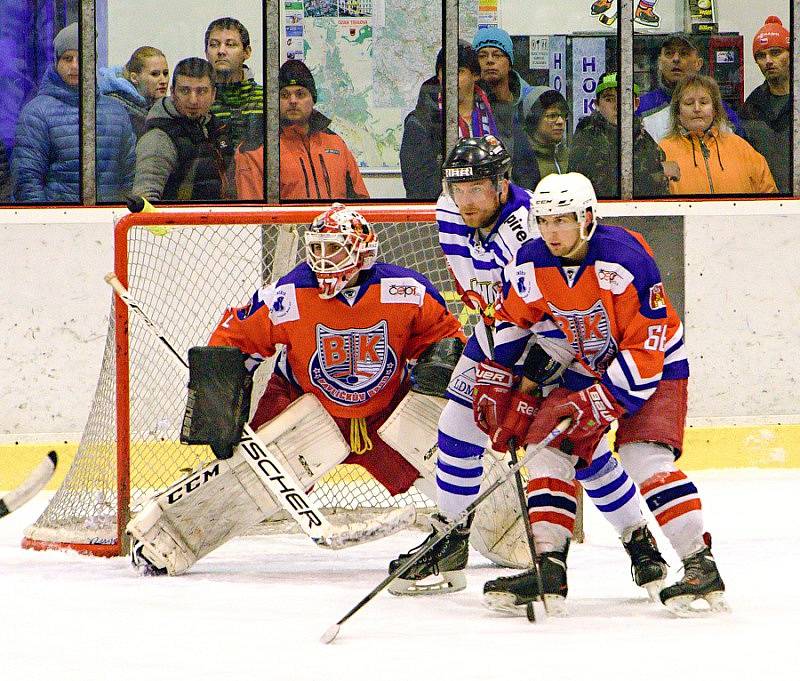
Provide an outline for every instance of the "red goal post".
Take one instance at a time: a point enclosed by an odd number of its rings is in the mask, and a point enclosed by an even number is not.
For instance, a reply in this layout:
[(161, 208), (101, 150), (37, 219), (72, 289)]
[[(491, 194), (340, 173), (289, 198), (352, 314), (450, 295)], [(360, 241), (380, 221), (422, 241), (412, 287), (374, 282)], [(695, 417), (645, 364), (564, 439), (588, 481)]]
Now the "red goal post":
[[(22, 545), (32, 549), (69, 548), (100, 556), (122, 555), (128, 550), (124, 527), (146, 499), (213, 458), (209, 448), (179, 445), (178, 436), (184, 407), (186, 376), (173, 366), (171, 359), (121, 301), (114, 300), (102, 366), (90, 414), (74, 461), (64, 481), (39, 519), (26, 532)], [(297, 206), (239, 210), (208, 207), (126, 215), (115, 224), (114, 272), (179, 352), (186, 353), (191, 346), (204, 344), (226, 307), (243, 304), (258, 287), (281, 276), (303, 259), (302, 237), (305, 227), (325, 206)], [(380, 242), (380, 259), (422, 271), (439, 289), (466, 327), (471, 321), (453, 288), (438, 242), (433, 206), (376, 205), (354, 206), (375, 226)], [(331, 512), (359, 512), (409, 503), (430, 508), (430, 501), (414, 489), (394, 499), (358, 465), (340, 466), (314, 488), (318, 502)], [(261, 368), (254, 389), (254, 404), (272, 367)]]

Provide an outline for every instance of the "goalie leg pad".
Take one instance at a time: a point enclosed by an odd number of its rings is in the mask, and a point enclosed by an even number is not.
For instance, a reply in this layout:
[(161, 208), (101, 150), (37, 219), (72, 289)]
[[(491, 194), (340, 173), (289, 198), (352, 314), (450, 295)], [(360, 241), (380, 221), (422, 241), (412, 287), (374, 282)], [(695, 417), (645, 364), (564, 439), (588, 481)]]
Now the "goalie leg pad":
[[(381, 438), (403, 456), (420, 472), (421, 478), (415, 482), (415, 486), (430, 499), (435, 500), (437, 492), (436, 473), (438, 422), (447, 400), (418, 393), (411, 391), (401, 402), (378, 431)], [(498, 565), (521, 569), (532, 567), (526, 541), (525, 528), (522, 523), (515, 483), (512, 477), (477, 508), (470, 535), (470, 544), (484, 556)], [(506, 471), (505, 464), (492, 455), (483, 458), (484, 471), (483, 490)]]
[[(280, 506), (243, 458), (244, 454), (237, 448), (232, 458), (224, 461), (216, 460), (180, 480), (151, 500), (128, 524), (127, 531), (143, 544), (142, 555), (157, 568), (166, 568), (170, 575), (183, 573), (198, 560), (230, 539), (243, 534), (253, 526), (280, 511)], [(349, 448), (334, 421), (314, 396), (309, 394), (298, 399), (281, 414), (261, 428), (258, 433), (265, 444), (295, 475), (305, 489), (309, 488), (323, 475), (346, 458)]]

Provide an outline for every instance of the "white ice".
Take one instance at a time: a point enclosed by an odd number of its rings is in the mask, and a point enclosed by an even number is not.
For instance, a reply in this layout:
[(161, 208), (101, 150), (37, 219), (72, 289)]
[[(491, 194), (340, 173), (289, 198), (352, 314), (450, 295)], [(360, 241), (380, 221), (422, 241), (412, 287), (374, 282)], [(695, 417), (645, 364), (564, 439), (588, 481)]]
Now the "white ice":
[[(573, 546), (569, 559), (569, 617), (531, 624), (524, 618), (502, 617), (485, 609), (479, 598), (484, 580), (511, 572), (492, 566), (478, 554), (472, 555), (466, 592), (432, 597), (398, 598), (383, 592), (345, 624), (333, 645), (322, 645), (318, 637), (382, 580), (389, 560), (414, 545), (422, 534), (409, 532), (334, 554), (317, 548), (301, 535), (238, 539), (200, 562), (186, 575), (174, 578), (144, 578), (132, 573), (126, 558), (97, 559), (66, 552), (33, 552), (18, 548), (23, 531), (47, 503), (44, 494), (0, 521), (0, 676), (15, 680), (234, 680), (395, 681), (548, 680), (559, 681), (717, 681), (800, 679), (798, 570), (800, 566), (800, 527), (797, 510), (800, 471), (739, 470), (693, 473), (703, 499), (707, 526), (714, 534), (714, 552), (726, 584), (732, 614), (689, 620), (675, 619), (630, 582), (628, 560), (617, 538), (594, 510), (586, 511), (587, 543)], [(659, 532), (658, 539), (675, 577), (679, 561)]]

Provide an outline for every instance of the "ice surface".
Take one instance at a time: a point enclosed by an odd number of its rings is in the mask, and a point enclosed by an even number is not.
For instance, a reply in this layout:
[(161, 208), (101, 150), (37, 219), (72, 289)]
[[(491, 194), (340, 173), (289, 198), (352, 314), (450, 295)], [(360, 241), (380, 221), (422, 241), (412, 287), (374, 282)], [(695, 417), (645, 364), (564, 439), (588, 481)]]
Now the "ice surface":
[[(573, 546), (569, 560), (569, 617), (531, 624), (524, 618), (501, 617), (483, 608), (479, 598), (484, 580), (511, 572), (491, 565), (477, 553), (472, 555), (466, 592), (431, 597), (401, 598), (382, 593), (343, 626), (336, 641), (325, 647), (319, 637), (383, 578), (389, 560), (418, 542), (419, 534), (410, 532), (337, 553), (318, 549), (304, 536), (255, 537), (234, 541), (197, 564), (187, 575), (175, 578), (142, 578), (132, 572), (126, 559), (97, 559), (66, 552), (32, 552), (18, 548), (24, 528), (38, 517), (48, 498), (43, 494), (0, 522), (0, 605), (4, 624), (0, 644), (0, 671), (5, 679), (22, 680), (200, 680), (429, 681), (516, 680), (569, 681), (717, 681), (800, 679), (798, 570), (800, 566), (800, 528), (797, 499), (800, 471), (736, 470), (693, 473), (704, 502), (707, 527), (714, 535), (714, 552), (727, 585), (732, 614), (693, 620), (675, 619), (630, 582), (628, 558), (612, 531), (592, 508), (586, 512), (587, 544)], [(679, 562), (661, 534), (656, 533), (674, 578)]]

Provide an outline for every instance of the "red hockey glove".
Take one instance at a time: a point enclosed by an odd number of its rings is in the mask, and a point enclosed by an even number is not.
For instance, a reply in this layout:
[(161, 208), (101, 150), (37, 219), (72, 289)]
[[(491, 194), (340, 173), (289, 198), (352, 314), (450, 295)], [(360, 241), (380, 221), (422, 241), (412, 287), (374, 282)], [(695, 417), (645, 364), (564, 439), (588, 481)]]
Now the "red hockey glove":
[(510, 438), (515, 438), (517, 444), (521, 445), (533, 419), (538, 411), (543, 401), (541, 397), (525, 394), (518, 391), (512, 391), (509, 406), (500, 426), (493, 431), (489, 433), (492, 441), (492, 447), (495, 451), (504, 452), (508, 450)]
[(596, 446), (612, 422), (624, 414), (624, 410), (602, 384), (597, 383), (580, 391), (570, 392), (563, 388), (555, 389), (544, 401), (525, 437), (524, 444), (537, 443), (546, 437), (559, 421), (566, 417), (571, 418), (571, 424), (567, 431), (550, 445), (558, 448), (567, 439), (571, 441), (575, 449), (571, 452), (589, 461)]
[(473, 395), (473, 415), (478, 428), (486, 434), (490, 434), (496, 430), (503, 421), (511, 400), (514, 378), (512, 372), (507, 368), (490, 360), (487, 360), (476, 365), (476, 382)]

